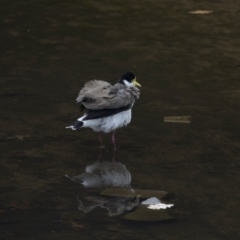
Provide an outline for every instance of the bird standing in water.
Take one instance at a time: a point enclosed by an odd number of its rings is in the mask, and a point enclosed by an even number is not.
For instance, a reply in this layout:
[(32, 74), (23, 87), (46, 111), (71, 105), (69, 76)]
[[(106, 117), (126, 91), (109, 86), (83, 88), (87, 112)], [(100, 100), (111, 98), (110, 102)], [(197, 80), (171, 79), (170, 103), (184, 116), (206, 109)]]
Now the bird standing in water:
[(112, 131), (112, 142), (114, 146), (114, 149), (116, 149), (115, 138), (115, 130), (129, 124), (131, 120), (131, 110), (134, 104), (135, 100), (139, 98), (140, 92), (137, 87), (141, 86), (136, 80), (135, 74), (128, 72), (123, 74), (115, 85), (111, 85), (110, 83), (100, 80), (94, 80), (88, 81), (80, 91), (78, 96), (76, 100), (78, 104), (80, 104), (81, 109), (86, 111), (84, 115), (71, 125), (66, 127), (75, 130), (82, 127), (86, 128), (90, 128), (99, 133), (99, 138), (102, 146), (101, 132), (108, 133)]

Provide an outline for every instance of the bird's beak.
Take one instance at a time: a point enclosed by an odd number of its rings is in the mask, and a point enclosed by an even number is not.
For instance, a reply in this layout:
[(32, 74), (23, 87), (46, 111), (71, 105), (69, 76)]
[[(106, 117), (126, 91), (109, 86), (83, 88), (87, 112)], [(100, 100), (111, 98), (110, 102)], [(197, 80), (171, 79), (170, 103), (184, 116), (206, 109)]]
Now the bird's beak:
[(135, 77), (132, 81), (133, 85), (139, 87), (141, 87), (141, 83), (140, 85), (136, 80), (136, 79)]

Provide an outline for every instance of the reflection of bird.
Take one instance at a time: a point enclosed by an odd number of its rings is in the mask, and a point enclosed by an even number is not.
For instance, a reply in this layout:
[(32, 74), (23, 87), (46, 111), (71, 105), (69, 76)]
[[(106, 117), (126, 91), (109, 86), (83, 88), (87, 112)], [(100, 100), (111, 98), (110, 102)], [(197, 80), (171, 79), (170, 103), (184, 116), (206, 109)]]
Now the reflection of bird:
[(78, 209), (84, 212), (85, 213), (87, 213), (98, 207), (104, 208), (108, 210), (108, 215), (111, 216), (115, 216), (120, 215), (125, 211), (130, 211), (134, 208), (139, 205), (139, 196), (133, 197), (106, 197), (100, 196), (102, 197), (92, 195), (89, 196), (80, 196), (82, 197), (77, 200), (79, 200), (79, 204)]
[(114, 144), (114, 148), (116, 148), (115, 143), (115, 136), (114, 134), (116, 129), (125, 126), (129, 124), (131, 120), (131, 108), (133, 107), (135, 100), (139, 98), (140, 93), (138, 87), (142, 86), (136, 81), (136, 78), (133, 73), (129, 72), (123, 74), (116, 85), (111, 85), (110, 83), (100, 80), (92, 80), (86, 83), (80, 92), (76, 100), (81, 106), (82, 110), (86, 110), (86, 113), (76, 121), (76, 122), (66, 128), (70, 128), (75, 131), (77, 128), (84, 127), (92, 128), (94, 131), (99, 132), (99, 138), (102, 146), (102, 142), (100, 132), (107, 133), (113, 131), (112, 136), (112, 143)]
[(106, 187), (129, 187), (131, 183), (131, 175), (129, 171), (127, 170), (125, 165), (119, 162), (112, 163), (110, 162), (105, 162), (101, 163), (97, 162), (95, 163), (87, 166), (85, 171), (86, 172), (76, 176), (70, 177), (70, 179), (74, 181), (79, 182), (85, 187), (91, 188)]

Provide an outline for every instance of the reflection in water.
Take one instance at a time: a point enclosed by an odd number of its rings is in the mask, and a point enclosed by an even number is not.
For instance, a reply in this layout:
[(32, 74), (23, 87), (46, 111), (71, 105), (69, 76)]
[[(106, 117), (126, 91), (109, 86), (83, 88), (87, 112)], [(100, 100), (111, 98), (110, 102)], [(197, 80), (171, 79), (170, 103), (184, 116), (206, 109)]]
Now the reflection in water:
[(130, 187), (131, 181), (131, 175), (129, 171), (127, 169), (125, 165), (119, 162), (96, 162), (96, 163), (86, 166), (85, 173), (75, 176), (69, 178), (74, 181), (79, 182), (85, 187), (89, 188), (110, 187)]
[[(101, 145), (98, 157), (98, 162), (102, 162), (103, 160), (103, 149), (106, 147), (102, 146)], [(116, 149), (113, 149), (112, 158), (112, 162), (116, 162), (115, 156), (116, 154)], [(101, 133), (98, 134), (101, 135)]]
[(85, 213), (87, 213), (93, 210), (94, 208), (99, 207), (104, 208), (108, 210), (108, 215), (111, 216), (116, 216), (121, 214), (125, 211), (129, 211), (139, 205), (139, 197), (130, 198), (122, 197), (108, 197), (90, 196), (86, 196), (88, 197), (79, 198), (79, 204), (78, 209), (84, 212)]
[[(127, 169), (125, 165), (119, 162), (96, 162), (86, 167), (85, 171), (86, 172), (76, 176), (68, 177), (73, 181), (81, 183), (84, 187), (89, 188), (106, 188), (113, 187), (126, 188), (132, 193), (134, 192), (130, 185), (131, 183), (131, 174)], [(102, 196), (98, 196), (88, 193), (87, 196), (82, 196), (78, 197), (79, 203), (78, 209), (86, 213), (91, 211), (97, 207), (106, 208), (109, 216), (114, 216), (122, 214), (125, 210), (130, 211), (139, 204), (139, 196), (129, 197), (116, 197)]]

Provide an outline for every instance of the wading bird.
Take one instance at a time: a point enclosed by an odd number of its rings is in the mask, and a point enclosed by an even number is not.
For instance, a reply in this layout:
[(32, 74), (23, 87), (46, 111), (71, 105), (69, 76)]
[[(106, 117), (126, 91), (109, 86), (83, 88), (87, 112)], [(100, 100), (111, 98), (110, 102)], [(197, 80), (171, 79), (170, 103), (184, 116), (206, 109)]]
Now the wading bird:
[(139, 98), (140, 92), (137, 87), (141, 86), (136, 80), (135, 74), (128, 72), (123, 74), (116, 84), (112, 85), (106, 81), (98, 80), (94, 80), (88, 81), (80, 91), (78, 96), (76, 100), (78, 104), (80, 104), (81, 109), (85, 111), (84, 115), (71, 125), (66, 127), (75, 130), (82, 127), (86, 128), (90, 128), (99, 133), (99, 138), (102, 148), (102, 143), (101, 132), (107, 133), (112, 132), (112, 142), (114, 146), (114, 149), (116, 149), (115, 138), (115, 130), (129, 124), (131, 120), (131, 110), (134, 104), (135, 100)]

